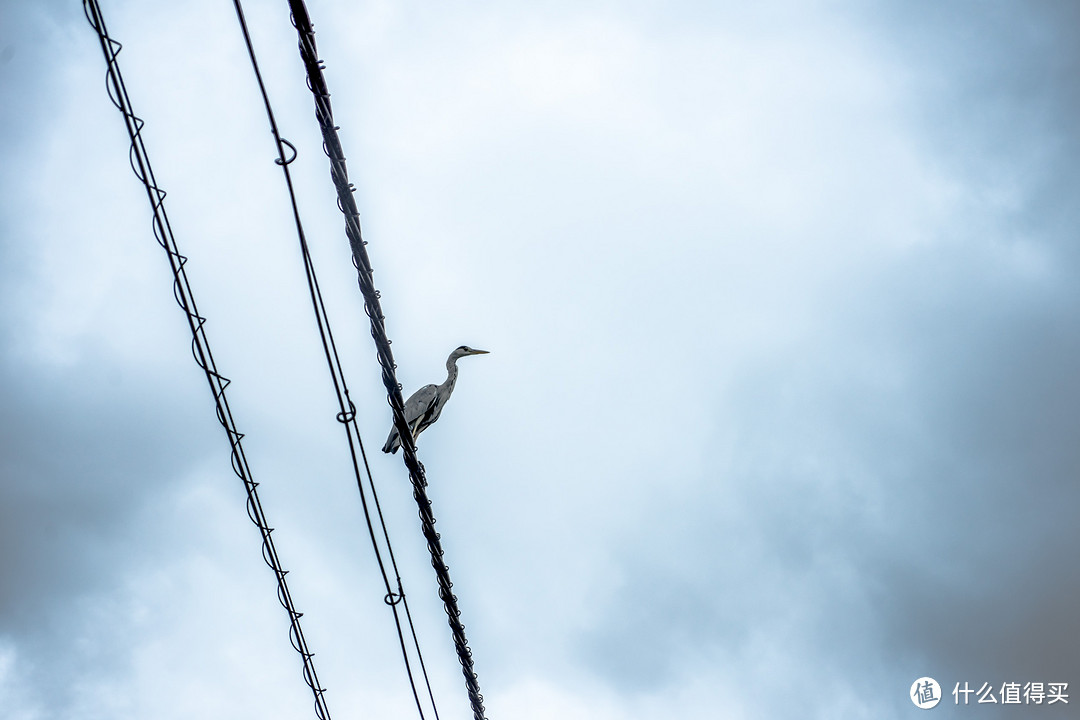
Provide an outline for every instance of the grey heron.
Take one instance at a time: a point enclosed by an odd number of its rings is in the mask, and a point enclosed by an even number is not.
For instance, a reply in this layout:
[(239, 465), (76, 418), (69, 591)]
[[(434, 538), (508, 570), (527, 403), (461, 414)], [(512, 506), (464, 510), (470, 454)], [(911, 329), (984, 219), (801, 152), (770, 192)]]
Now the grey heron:
[[(488, 354), (488, 351), (474, 349), (464, 345), (455, 349), (448, 357), (446, 364), (448, 376), (441, 385), (428, 384), (417, 391), (405, 402), (404, 409), (405, 419), (411, 431), (414, 443), (419, 434), (438, 419), (455, 386), (458, 374), (457, 360), (468, 355)], [(393, 427), (382, 450), (387, 453), (395, 453), (402, 443), (397, 428)]]

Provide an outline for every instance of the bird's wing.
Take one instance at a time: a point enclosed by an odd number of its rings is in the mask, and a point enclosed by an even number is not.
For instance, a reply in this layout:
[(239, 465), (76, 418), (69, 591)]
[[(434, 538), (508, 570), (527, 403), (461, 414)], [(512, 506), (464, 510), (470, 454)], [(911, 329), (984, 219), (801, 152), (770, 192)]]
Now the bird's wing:
[[(427, 385), (418, 390), (404, 403), (404, 415), (414, 437), (418, 433), (417, 429), (429, 415), (437, 400), (438, 394), (436, 385)], [(396, 427), (392, 427), (383, 448), (384, 452), (395, 453), (400, 445), (400, 438)]]
[(406, 402), (404, 408), (404, 413), (406, 420), (411, 427), (419, 420), (425, 416), (436, 402), (438, 394), (438, 386), (430, 384), (421, 388), (412, 395)]

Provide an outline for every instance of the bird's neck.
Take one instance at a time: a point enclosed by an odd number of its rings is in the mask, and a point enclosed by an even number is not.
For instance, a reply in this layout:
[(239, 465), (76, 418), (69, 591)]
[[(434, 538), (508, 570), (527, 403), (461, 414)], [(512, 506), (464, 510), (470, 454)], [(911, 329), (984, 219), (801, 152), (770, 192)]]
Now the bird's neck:
[(446, 365), (448, 375), (447, 378), (441, 386), (444, 391), (451, 391), (456, 383), (458, 374), (458, 370), (456, 362), (456, 358), (448, 358)]

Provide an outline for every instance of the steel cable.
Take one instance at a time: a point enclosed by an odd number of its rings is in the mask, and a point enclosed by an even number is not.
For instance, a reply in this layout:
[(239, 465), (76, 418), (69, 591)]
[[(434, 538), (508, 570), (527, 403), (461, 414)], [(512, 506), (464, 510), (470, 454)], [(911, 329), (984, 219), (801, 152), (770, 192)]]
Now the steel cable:
[(424, 534), (439, 586), (439, 595), (443, 603), (461, 667), (475, 720), (485, 720), (483, 701), (472, 656), (460, 617), (461, 612), (454, 594), (439, 534), (434, 530), (435, 522), (431, 502), (427, 496), (425, 471), (416, 454), (416, 447), (404, 415), (404, 402), (395, 371), (396, 367), (385, 328), (378, 292), (374, 286), (371, 266), (362, 237), (357, 207), (352, 195), (354, 189), (348, 178), (345, 158), (333, 118), (329, 94), (318, 55), (311, 21), (303, 0), (288, 0), (294, 26), (298, 33), (300, 54), (306, 70), (308, 86), (314, 97), (315, 112), (323, 138), (323, 148), (330, 161), (332, 178), (337, 192), (339, 209), (345, 217), (345, 228), (371, 328), (394, 423), (402, 442), (403, 460), (409, 472)]
[[(312, 307), (339, 408), (336, 418), (345, 428), (355, 478), (371, 542), (386, 590), (384, 601), (392, 610), (409, 681), (420, 718), (424, 719), (424, 712), (417, 688), (399, 614), (399, 606), (404, 609), (422, 675), (436, 720), (439, 715), (392, 547), (357, 422), (355, 408), (351, 400), (303, 227), (289, 167), (297, 156), (297, 149), (281, 136), (261, 73), (250, 33), (240, 0), (232, 0), (278, 152), (275, 163), (281, 167), (289, 197), (306, 276)], [(363, 465), (395, 579), (396, 591), (392, 588), (376, 535), (360, 469), (361, 460)]]
[(122, 113), (131, 141), (129, 160), (134, 173), (144, 186), (153, 212), (153, 232), (158, 243), (166, 252), (174, 277), (173, 289), (175, 299), (185, 313), (192, 336), (192, 349), (196, 362), (204, 372), (214, 399), (217, 418), (225, 431), (231, 448), (231, 463), (234, 473), (244, 482), (248, 516), (261, 532), (263, 560), (275, 572), (278, 600), (289, 615), (289, 642), (302, 658), (304, 681), (313, 693), (316, 717), (320, 720), (331, 720), (325, 699), (325, 689), (320, 684), (300, 621), (302, 614), (296, 610), (286, 580), (287, 571), (283, 569), (272, 537), (273, 529), (268, 524), (242, 444), (243, 434), (237, 430), (225, 392), (230, 381), (217, 370), (204, 329), (206, 318), (199, 314), (185, 268), (187, 258), (180, 253), (164, 207), (165, 192), (158, 187), (141, 135), (144, 122), (134, 114), (117, 60), (122, 45), (109, 36), (97, 0), (84, 0), (84, 11), (88, 20), (97, 33), (107, 66), (107, 87), (110, 99)]

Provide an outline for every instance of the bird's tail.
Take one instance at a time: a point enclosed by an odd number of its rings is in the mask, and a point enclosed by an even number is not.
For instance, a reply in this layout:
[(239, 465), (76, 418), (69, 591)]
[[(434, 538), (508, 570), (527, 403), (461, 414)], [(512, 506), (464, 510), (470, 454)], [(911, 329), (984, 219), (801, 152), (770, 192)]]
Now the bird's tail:
[(396, 454), (396, 452), (401, 445), (398, 433), (395, 428), (390, 434), (387, 439), (387, 440), (382, 449), (384, 453)]

